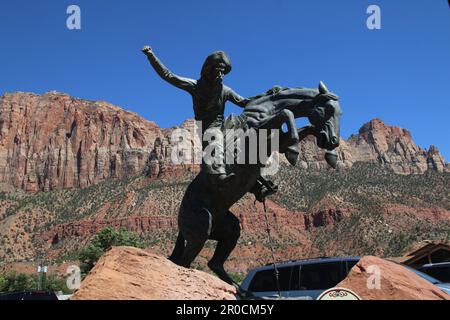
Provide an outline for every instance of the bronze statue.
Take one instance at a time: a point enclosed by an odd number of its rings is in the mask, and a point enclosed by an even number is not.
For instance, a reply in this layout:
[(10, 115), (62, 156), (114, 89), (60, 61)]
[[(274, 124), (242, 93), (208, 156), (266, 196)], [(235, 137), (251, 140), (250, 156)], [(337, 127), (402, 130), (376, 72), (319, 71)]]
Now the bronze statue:
[[(288, 126), (288, 132), (280, 134), (279, 145), (279, 152), (285, 155), (289, 162), (294, 166), (298, 153), (297, 144), (308, 135), (314, 135), (317, 139), (317, 147), (327, 150), (325, 158), (329, 165), (335, 168), (337, 164), (337, 156), (334, 150), (339, 145), (341, 108), (336, 95), (328, 91), (325, 85), (321, 82), (318, 89), (290, 88), (275, 87), (261, 95), (250, 99), (242, 98), (224, 86), (220, 95), (216, 96), (222, 99), (219, 112), (212, 113), (211, 117), (196, 110), (196, 118), (204, 120), (210, 125), (223, 113), (223, 104), (226, 98), (245, 107), (240, 116), (233, 115), (222, 121), (220, 126), (221, 130), (232, 129), (242, 129), (245, 133), (251, 130), (274, 129), (280, 130), (284, 123)], [(175, 247), (170, 257), (173, 262), (188, 268), (201, 250), (208, 239), (218, 240), (217, 247), (208, 265), (222, 280), (236, 285), (224, 269), (224, 264), (235, 246), (240, 236), (240, 222), (228, 209), (248, 192), (252, 192), (263, 187), (270, 189), (270, 182), (263, 186), (265, 180), (261, 181), (261, 170), (265, 164), (259, 162), (255, 164), (248, 163), (240, 164), (223, 164), (225, 177), (234, 177), (220, 186), (210, 179), (211, 173), (203, 169), (189, 185), (182, 200), (178, 218), (179, 232)], [(194, 98), (194, 108), (204, 108), (203, 103), (209, 101), (202, 96), (196, 98), (201, 82), (175, 76), (166, 70), (146, 46), (143, 50), (158, 73), (169, 82), (191, 93)], [(232, 68), (221, 53), (218, 57), (206, 59), (219, 59), (224, 64), (212, 70), (206, 67), (206, 73), (210, 73), (212, 78), (219, 79)], [(295, 118), (308, 117), (310, 124), (297, 130)], [(263, 142), (258, 134), (257, 146), (265, 143), (270, 146), (271, 134)], [(261, 201), (266, 196), (262, 194)]]
[[(207, 57), (202, 67), (199, 80), (194, 80), (176, 75), (169, 70), (156, 56), (153, 51), (149, 46), (145, 46), (142, 51), (147, 57), (153, 68), (162, 79), (175, 86), (187, 92), (192, 96), (195, 119), (202, 122), (202, 136), (208, 130), (221, 130), (223, 125), (224, 117), (225, 103), (229, 101), (243, 108), (251, 101), (261, 96), (261, 95), (249, 98), (244, 98), (222, 83), (224, 76), (230, 72), (232, 68), (231, 61), (225, 52), (221, 51), (214, 52)], [(233, 179), (234, 173), (226, 174), (223, 143), (218, 139), (212, 142), (216, 151), (219, 160), (212, 163), (202, 163), (202, 170), (209, 174), (212, 183), (222, 187)], [(260, 201), (265, 197), (277, 192), (277, 188), (272, 182), (267, 180), (260, 176), (252, 191), (256, 198)], [(203, 149), (209, 144), (203, 140)]]

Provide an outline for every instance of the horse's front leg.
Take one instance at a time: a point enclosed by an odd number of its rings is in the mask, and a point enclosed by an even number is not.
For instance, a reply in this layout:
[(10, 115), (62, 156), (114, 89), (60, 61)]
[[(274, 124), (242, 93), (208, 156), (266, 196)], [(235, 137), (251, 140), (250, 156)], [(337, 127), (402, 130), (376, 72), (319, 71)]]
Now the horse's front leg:
[(286, 109), (282, 110), (279, 117), (280, 117), (281, 125), (286, 124), (288, 129), (287, 134), (290, 140), (287, 145), (294, 145), (298, 143), (299, 141), (299, 137), (295, 121), (295, 117), (291, 110), (287, 110), (289, 109)]
[(295, 154), (296, 152), (298, 155), (298, 143), (305, 139), (308, 135), (315, 135), (315, 130), (314, 126), (310, 125), (308, 125), (296, 130), (299, 138), (297, 145), (292, 145), (291, 141), (293, 141), (288, 133), (283, 133), (280, 135), (279, 144), (279, 152), (284, 154), (292, 165), (295, 165), (295, 163), (291, 162), (288, 157), (289, 156), (295, 156), (290, 158), (292, 159), (293, 157), (296, 161)]
[(300, 140), (299, 136), (295, 122), (295, 115), (289, 110), (285, 109), (280, 112), (280, 114), (272, 120), (276, 122), (281, 129), (283, 124), (286, 124), (288, 129), (286, 133), (280, 133), (280, 152), (285, 154), (286, 158), (291, 165), (295, 165), (297, 161), (299, 153), (298, 148), (298, 144)]
[[(309, 135), (315, 135), (315, 130), (314, 126), (310, 125), (307, 125), (297, 130), (298, 142), (300, 142), (304, 139)], [(282, 133), (281, 135), (280, 133), (280, 138), (279, 149), (280, 153), (285, 153), (287, 148), (291, 145), (292, 145), (292, 139), (289, 134), (290, 133)]]

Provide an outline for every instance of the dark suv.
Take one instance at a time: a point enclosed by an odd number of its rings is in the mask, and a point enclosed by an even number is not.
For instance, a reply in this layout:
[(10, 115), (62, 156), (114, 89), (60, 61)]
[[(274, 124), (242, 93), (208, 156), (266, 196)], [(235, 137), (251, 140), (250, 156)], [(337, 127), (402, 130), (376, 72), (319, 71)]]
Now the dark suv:
[(0, 293), (0, 300), (58, 300), (58, 298), (56, 294), (52, 292), (40, 291), (15, 291), (17, 292), (12, 292)]
[(443, 262), (441, 263), (427, 264), (418, 269), (419, 270), (445, 283), (450, 283), (450, 262)]
[[(279, 273), (279, 283), (281, 296), (285, 298), (294, 298), (315, 299), (324, 291), (335, 286), (345, 278), (350, 270), (360, 259), (359, 257), (345, 257), (341, 258), (319, 258), (304, 260), (291, 261), (277, 264), (277, 268)], [(250, 292), (257, 297), (273, 297), (278, 295), (277, 282), (275, 277), (273, 265), (268, 265), (257, 268), (251, 270), (240, 286), (245, 290)]]

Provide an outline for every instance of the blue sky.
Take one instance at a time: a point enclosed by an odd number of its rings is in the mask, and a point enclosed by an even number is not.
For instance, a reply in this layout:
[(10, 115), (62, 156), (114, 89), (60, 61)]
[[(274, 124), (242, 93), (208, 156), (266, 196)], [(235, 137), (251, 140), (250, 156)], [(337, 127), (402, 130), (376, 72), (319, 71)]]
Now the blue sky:
[[(446, 0), (407, 0), (335, 1), (330, 0), (180, 1), (41, 0), (37, 1), (9, 0), (0, 3), (0, 93), (22, 91), (41, 93), (56, 90), (81, 98), (107, 101), (138, 113), (164, 127), (176, 125), (194, 115), (189, 95), (169, 85), (157, 77), (140, 51), (142, 45), (149, 44), (161, 59), (173, 72), (186, 77), (198, 78), (202, 62), (209, 53), (219, 49), (227, 52), (233, 63), (233, 70), (224, 82), (243, 96), (258, 94), (276, 84), (297, 87), (316, 87), (320, 79), (340, 96), (344, 114), (342, 121), (342, 135), (346, 138), (357, 131), (362, 124), (377, 116), (389, 124), (410, 129), (416, 143), (425, 148), (432, 144), (436, 144), (446, 158), (450, 160), (450, 98), (450, 9)], [(67, 30), (66, 25), (66, 9), (72, 3), (81, 7), (81, 30)], [(369, 30), (366, 26), (366, 9), (371, 3), (381, 7), (381, 30)], [(238, 113), (240, 109), (228, 103), (227, 112)]]

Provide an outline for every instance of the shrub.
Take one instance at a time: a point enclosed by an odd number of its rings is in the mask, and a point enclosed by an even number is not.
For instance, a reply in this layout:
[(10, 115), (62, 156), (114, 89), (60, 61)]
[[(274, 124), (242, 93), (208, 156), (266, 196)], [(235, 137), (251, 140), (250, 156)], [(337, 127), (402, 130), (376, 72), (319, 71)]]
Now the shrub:
[[(10, 273), (0, 274), (0, 292), (8, 292), (21, 291), (38, 290), (38, 275), (28, 275), (23, 273), (9, 272)], [(48, 274), (42, 281), (43, 286), (42, 290), (53, 292), (61, 291), (65, 293), (71, 293), (71, 290), (68, 289), (66, 285), (66, 279), (55, 274)]]
[(89, 272), (95, 265), (98, 260), (103, 254), (106, 251), (113, 246), (131, 246), (141, 248), (143, 247), (143, 244), (137, 236), (133, 233), (129, 232), (125, 230), (116, 230), (112, 228), (108, 227), (96, 234), (90, 244), (85, 248), (81, 250), (78, 256), (80, 263), (80, 267), (81, 271), (85, 274)]
[(228, 272), (229, 275), (233, 280), (234, 281), (239, 284), (241, 284), (245, 277), (245, 275), (241, 273), (235, 272)]

